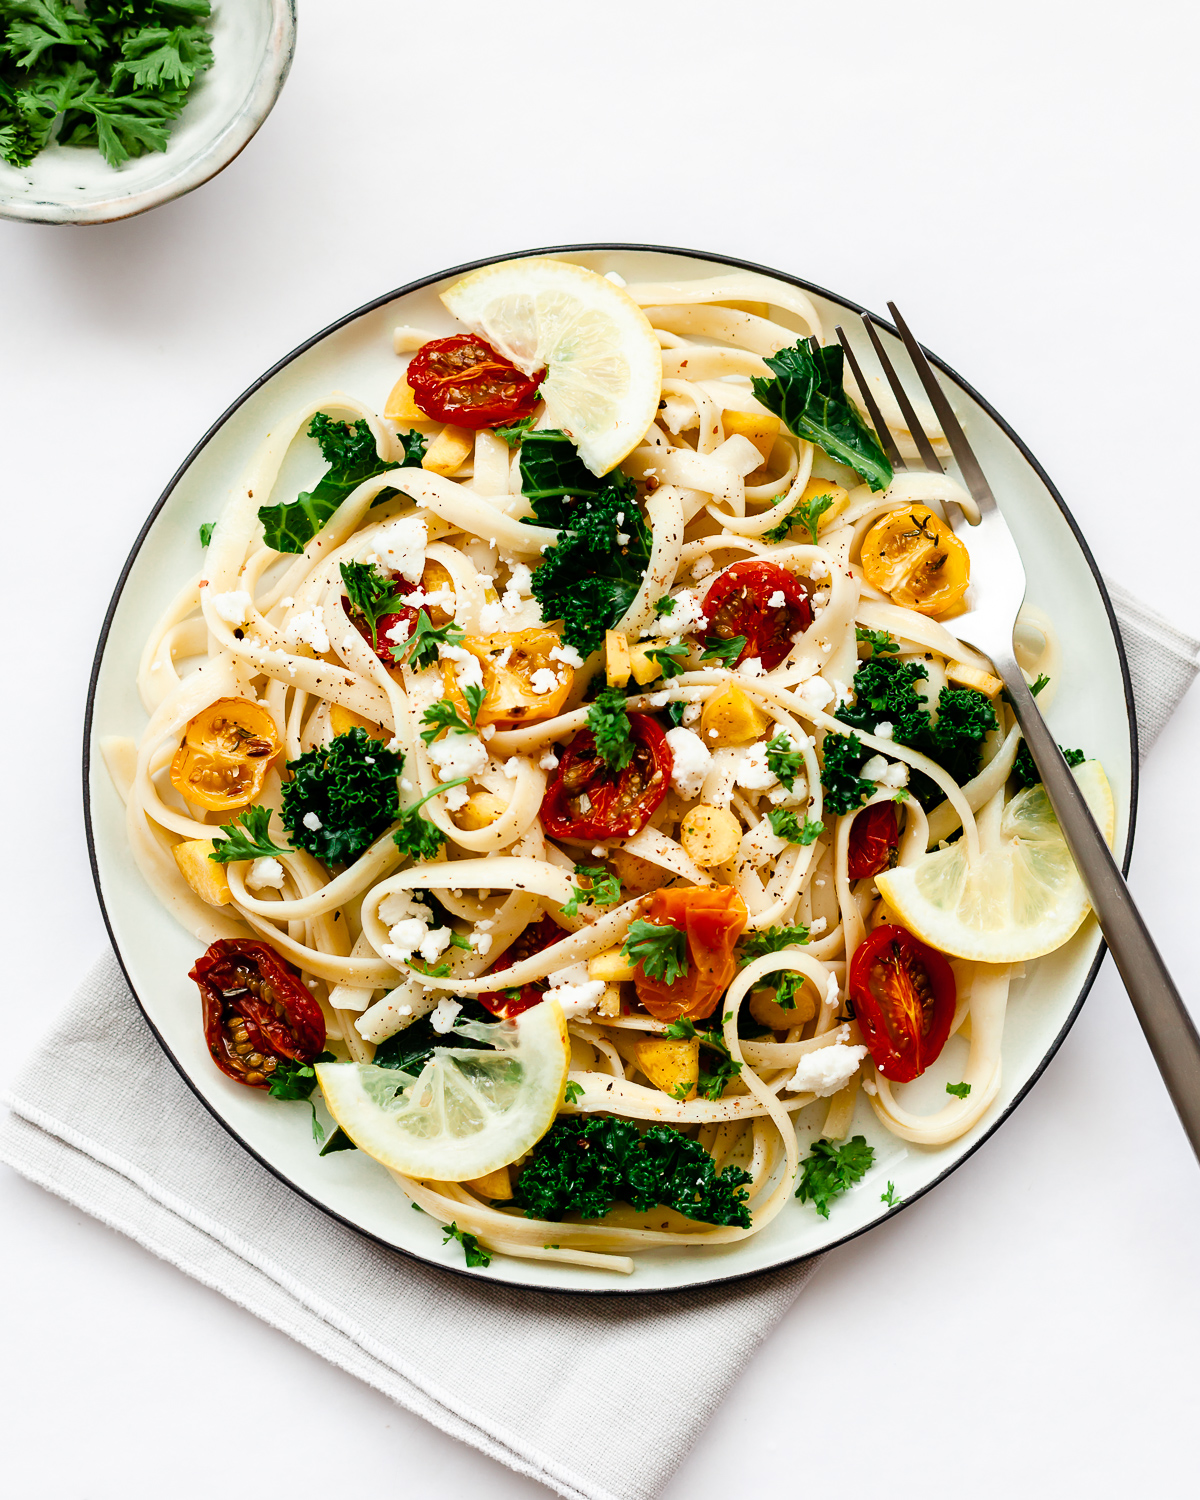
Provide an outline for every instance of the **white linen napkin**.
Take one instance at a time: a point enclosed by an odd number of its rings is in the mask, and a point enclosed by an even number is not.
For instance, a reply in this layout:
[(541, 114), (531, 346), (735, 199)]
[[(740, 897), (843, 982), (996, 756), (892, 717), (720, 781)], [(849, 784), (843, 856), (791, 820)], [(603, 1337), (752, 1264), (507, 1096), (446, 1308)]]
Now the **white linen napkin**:
[[(573, 1500), (649, 1500), (662, 1488), (761, 1341), (811, 1277), (818, 1259), (728, 1286), (673, 1295), (570, 1298), (453, 1276), (372, 1243), (299, 1198), (236, 1144), (193, 1096), (162, 1052), (109, 953), (101, 959), (4, 1099), (13, 1113), (0, 1122), (0, 1160), (141, 1244), (440, 1428)], [(1199, 645), (1120, 588), (1110, 584), (1133, 675), (1144, 754), (1196, 674)], [(494, 1380), (496, 1351), (503, 1350), (506, 1380)]]

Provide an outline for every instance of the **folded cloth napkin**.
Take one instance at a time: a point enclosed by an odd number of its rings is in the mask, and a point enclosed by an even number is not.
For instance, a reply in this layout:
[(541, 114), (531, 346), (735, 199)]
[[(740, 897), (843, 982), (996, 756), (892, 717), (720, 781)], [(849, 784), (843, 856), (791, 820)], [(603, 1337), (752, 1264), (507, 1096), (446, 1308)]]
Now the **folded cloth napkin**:
[[(465, 1280), (379, 1247), (310, 1206), (236, 1145), (182, 1083), (141, 1016), (112, 953), (102, 958), (5, 1099), (13, 1112), (0, 1127), (0, 1160), (140, 1243), (430, 1422), (573, 1500), (648, 1500), (662, 1488), (760, 1342), (812, 1276), (817, 1260), (729, 1286), (649, 1297), (572, 1298)], [(1198, 644), (1115, 587), (1114, 600), (1129, 654), (1145, 744), (1154, 738), (1196, 673)], [(504, 1350), (506, 1380), (493, 1379), (496, 1350)], [(134, 1097), (125, 1086), (131, 1071), (144, 1081)]]

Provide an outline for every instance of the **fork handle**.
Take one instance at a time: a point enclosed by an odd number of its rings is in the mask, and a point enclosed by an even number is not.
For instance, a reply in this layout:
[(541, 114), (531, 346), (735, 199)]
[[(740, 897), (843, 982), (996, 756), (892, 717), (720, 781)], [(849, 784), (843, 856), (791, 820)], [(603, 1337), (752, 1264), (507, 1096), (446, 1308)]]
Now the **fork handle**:
[(1103, 835), (1042, 716), (1014, 657), (995, 663), (1068, 845), (1087, 890), (1100, 926), (1164, 1082), (1195, 1153), (1200, 1159), (1200, 1037), (1140, 914)]

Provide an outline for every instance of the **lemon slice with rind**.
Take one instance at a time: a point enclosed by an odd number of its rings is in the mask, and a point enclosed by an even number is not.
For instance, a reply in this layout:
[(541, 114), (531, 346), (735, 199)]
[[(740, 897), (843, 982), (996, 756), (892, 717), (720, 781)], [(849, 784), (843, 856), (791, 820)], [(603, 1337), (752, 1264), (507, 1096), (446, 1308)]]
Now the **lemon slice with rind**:
[[(1003, 809), (998, 848), (982, 851), (975, 863), (968, 862), (965, 840), (927, 854), (911, 866), (895, 868), (876, 877), (876, 885), (900, 923), (929, 945), (953, 956), (999, 965), (1038, 957), (1057, 949), (1078, 929), (1089, 909), (1088, 897), (1041, 783), (1019, 793)], [(1087, 761), (1073, 771), (1092, 812), (1111, 847), (1116, 817), (1111, 789), (1098, 761)]]
[(508, 1164), (532, 1148), (551, 1125), (562, 1100), (569, 1062), (569, 1044), (564, 1016), (557, 1001), (547, 998), (511, 1022), (467, 1023), (456, 1030), (488, 1044), (495, 1050), (456, 1048), (449, 1033), (446, 1048), (438, 1048), (416, 1076), (397, 1069), (358, 1063), (320, 1063), (314, 1070), (332, 1116), (358, 1148), (392, 1170), (417, 1178), (453, 1182), (475, 1179)]
[(596, 475), (608, 474), (642, 440), (655, 418), (661, 396), (662, 367), (660, 346), (646, 315), (621, 288), (595, 272), (564, 261), (537, 257), (499, 263), (474, 271), (440, 295), (452, 314), (528, 375), (547, 368), (541, 391), (546, 404), (546, 425), (564, 430), (576, 445), (585, 464)]

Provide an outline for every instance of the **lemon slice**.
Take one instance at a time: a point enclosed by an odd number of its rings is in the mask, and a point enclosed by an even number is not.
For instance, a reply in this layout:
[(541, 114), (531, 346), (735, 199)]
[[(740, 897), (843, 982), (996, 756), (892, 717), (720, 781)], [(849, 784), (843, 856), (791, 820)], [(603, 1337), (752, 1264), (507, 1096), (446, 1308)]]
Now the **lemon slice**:
[(619, 464), (644, 437), (655, 417), (661, 396), (662, 364), (659, 343), (644, 313), (623, 290), (599, 274), (576, 265), (548, 258), (529, 258), (492, 265), (470, 274), (442, 294), (442, 300), (453, 315), (527, 374), (548, 369), (541, 390), (546, 403), (547, 425), (567, 431), (591, 472), (601, 476)]
[(569, 1060), (569, 1043), (564, 1017), (558, 1002), (548, 998), (510, 1022), (491, 1025), (472, 1021), (456, 1029), (496, 1048), (488, 1051), (454, 1047), (448, 1034), (448, 1047), (436, 1050), (417, 1076), (400, 1070), (359, 1063), (320, 1063), (314, 1068), (326, 1102), (337, 1123), (363, 1151), (390, 1169), (418, 1178), (452, 1182), (474, 1179), (508, 1164), (529, 1150), (550, 1127), (562, 1100)]
[[(895, 868), (876, 877), (876, 885), (901, 923), (928, 944), (952, 956), (1000, 965), (1035, 958), (1057, 949), (1076, 931), (1090, 908), (1087, 895), (1041, 783), (1016, 795), (1003, 809), (999, 848), (982, 852), (976, 864), (968, 864), (964, 840), (929, 853), (912, 866)], [(1087, 761), (1073, 772), (1096, 819), (1111, 847), (1116, 822), (1111, 790), (1099, 761)]]

